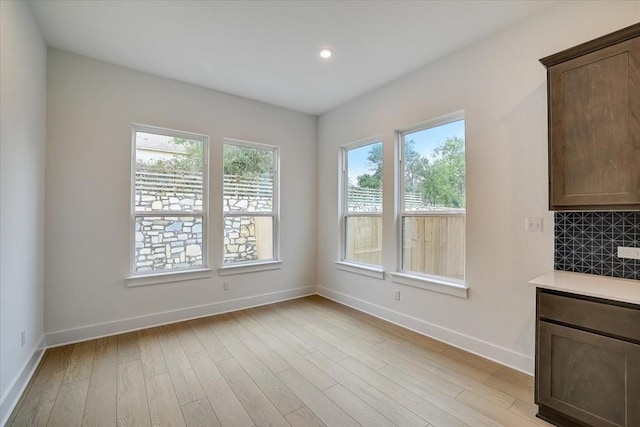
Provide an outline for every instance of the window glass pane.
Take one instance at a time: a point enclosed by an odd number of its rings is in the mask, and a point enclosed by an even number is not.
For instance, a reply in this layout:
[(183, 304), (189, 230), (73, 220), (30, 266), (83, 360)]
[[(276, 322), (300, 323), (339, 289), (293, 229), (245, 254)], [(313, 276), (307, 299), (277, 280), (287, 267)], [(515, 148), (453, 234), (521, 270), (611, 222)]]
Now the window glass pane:
[(226, 143), (224, 147), (224, 156), (223, 207), (225, 212), (273, 212), (274, 173), (274, 151), (231, 144)]
[(274, 259), (273, 246), (273, 217), (241, 216), (226, 216), (225, 221), (224, 248), (224, 264), (243, 262)]
[(136, 218), (135, 229), (135, 253), (134, 264), (136, 272), (158, 270), (165, 270), (203, 266), (203, 225), (201, 216), (186, 216), (174, 217), (152, 216), (141, 216)]
[(203, 211), (203, 174), (204, 166), (203, 157), (204, 149), (202, 141), (185, 139), (168, 136), (142, 132), (136, 132), (135, 206), (135, 211), (139, 212), (166, 211), (181, 211), (192, 212)]
[(378, 216), (374, 217), (365, 217), (351, 216), (346, 218), (346, 240), (345, 244), (346, 254), (345, 259), (352, 261), (378, 265), (382, 264), (382, 217)]
[(465, 140), (464, 119), (439, 126), (404, 134), (403, 142), (404, 206), (404, 212), (418, 211), (465, 210)]
[(382, 213), (382, 142), (376, 142), (364, 146), (348, 150), (347, 153), (347, 212), (352, 213), (359, 212), (378, 213)]
[(403, 270), (462, 280), (464, 280), (465, 218), (463, 214), (445, 213), (418, 217), (402, 217), (402, 266)]

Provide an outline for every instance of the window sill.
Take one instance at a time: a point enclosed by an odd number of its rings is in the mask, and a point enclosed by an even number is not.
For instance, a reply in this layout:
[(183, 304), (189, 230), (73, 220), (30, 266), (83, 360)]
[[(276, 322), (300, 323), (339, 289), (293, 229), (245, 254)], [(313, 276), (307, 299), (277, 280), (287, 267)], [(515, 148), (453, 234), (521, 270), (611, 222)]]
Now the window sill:
[(336, 261), (336, 268), (340, 270), (362, 275), (379, 279), (384, 279), (384, 269), (372, 266), (354, 263), (343, 261)]
[(468, 298), (468, 288), (464, 283), (435, 278), (433, 278), (397, 272), (388, 273), (392, 276), (392, 282), (399, 284), (410, 286), (431, 291), (450, 295), (462, 298)]
[(222, 276), (249, 273), (279, 269), (282, 267), (282, 261), (278, 260), (270, 260), (272, 261), (259, 262), (255, 263), (234, 265), (223, 266), (219, 268), (219, 275)]
[(152, 285), (174, 282), (200, 279), (207, 278), (212, 276), (212, 269), (204, 268), (206, 269), (188, 270), (141, 275), (127, 277), (125, 280), (127, 287), (134, 287)]

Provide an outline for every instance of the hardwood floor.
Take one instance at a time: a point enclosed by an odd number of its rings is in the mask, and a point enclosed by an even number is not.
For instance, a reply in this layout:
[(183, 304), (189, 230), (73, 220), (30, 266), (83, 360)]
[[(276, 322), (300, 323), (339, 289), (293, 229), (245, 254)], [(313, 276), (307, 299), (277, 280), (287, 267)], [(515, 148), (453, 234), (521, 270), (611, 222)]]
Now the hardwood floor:
[(8, 422), (8, 426), (296, 426), (501, 426), (530, 427), (551, 425), (534, 417), (533, 379), (523, 374), (317, 296), (296, 300), (49, 349)]

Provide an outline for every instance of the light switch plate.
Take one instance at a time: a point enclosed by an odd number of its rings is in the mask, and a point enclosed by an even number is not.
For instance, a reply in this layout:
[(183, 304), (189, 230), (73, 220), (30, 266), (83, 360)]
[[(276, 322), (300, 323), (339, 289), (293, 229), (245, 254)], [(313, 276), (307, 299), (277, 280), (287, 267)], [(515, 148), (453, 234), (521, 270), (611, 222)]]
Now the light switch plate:
[(525, 221), (525, 228), (526, 232), (542, 232), (543, 230), (543, 219), (541, 218), (526, 218)]

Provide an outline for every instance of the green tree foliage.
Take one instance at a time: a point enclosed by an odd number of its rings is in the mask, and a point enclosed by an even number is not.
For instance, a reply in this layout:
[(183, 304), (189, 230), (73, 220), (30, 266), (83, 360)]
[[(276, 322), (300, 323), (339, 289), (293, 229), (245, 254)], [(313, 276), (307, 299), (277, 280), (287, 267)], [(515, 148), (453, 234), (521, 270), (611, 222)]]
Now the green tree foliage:
[[(405, 192), (422, 193), (424, 200), (429, 206), (441, 206), (453, 208), (464, 208), (466, 203), (465, 196), (465, 143), (463, 138), (457, 137), (449, 137), (434, 149), (432, 158), (423, 157), (414, 147), (416, 143), (412, 140), (405, 142), (403, 156), (405, 175)], [(372, 173), (361, 175), (357, 177), (359, 187), (374, 188), (379, 189), (382, 185), (382, 145), (376, 145), (370, 149), (367, 159)]]
[(382, 143), (374, 144), (369, 151), (367, 156), (367, 160), (370, 168), (371, 174), (362, 174), (357, 177), (358, 187), (365, 188), (371, 188), (378, 189), (382, 188)]
[(231, 175), (258, 177), (267, 177), (271, 175), (273, 168), (273, 164), (274, 160), (272, 151), (264, 150), (248, 147), (228, 144), (224, 146), (224, 174)]
[(202, 174), (204, 165), (203, 158), (203, 146), (201, 141), (197, 141), (180, 138), (172, 138), (168, 143), (183, 147), (184, 153), (176, 154), (172, 159), (163, 159), (152, 161), (146, 161), (138, 160), (138, 170), (162, 173), (183, 174)]
[(436, 148), (434, 150), (434, 157), (429, 167), (425, 170), (424, 179), (421, 185), (421, 190), (428, 204), (436, 206), (443, 206), (457, 208), (464, 208), (466, 203), (465, 196), (465, 148), (464, 139), (457, 137), (448, 138)]

